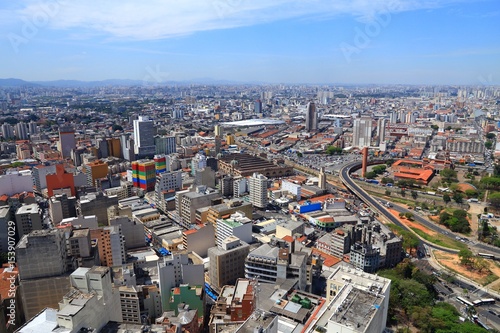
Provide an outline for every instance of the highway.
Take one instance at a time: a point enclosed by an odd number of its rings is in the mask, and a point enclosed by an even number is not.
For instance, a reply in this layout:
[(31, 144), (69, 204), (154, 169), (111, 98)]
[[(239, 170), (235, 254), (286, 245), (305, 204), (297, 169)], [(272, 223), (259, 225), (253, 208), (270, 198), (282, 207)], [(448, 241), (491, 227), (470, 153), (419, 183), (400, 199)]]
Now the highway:
[[(365, 203), (377, 211), (381, 215), (385, 217), (389, 221), (401, 227), (407, 228), (394, 216), (375, 198), (367, 193), (352, 180), (349, 175), (352, 169), (357, 169), (361, 166), (361, 162), (354, 162), (346, 165), (340, 171), (339, 177), (343, 184)], [(416, 221), (433, 230), (440, 233), (444, 236), (453, 239), (456, 237), (452, 232), (435, 224), (412, 211), (397, 205), (393, 205), (393, 209), (399, 212), (412, 212)], [(492, 254), (500, 258), (500, 249), (483, 243), (469, 243), (468, 244), (471, 249), (476, 252), (484, 252)], [(421, 242), (431, 247), (443, 250), (445, 249), (438, 247), (434, 244), (421, 239)], [(459, 252), (455, 250), (447, 250), (447, 252)]]

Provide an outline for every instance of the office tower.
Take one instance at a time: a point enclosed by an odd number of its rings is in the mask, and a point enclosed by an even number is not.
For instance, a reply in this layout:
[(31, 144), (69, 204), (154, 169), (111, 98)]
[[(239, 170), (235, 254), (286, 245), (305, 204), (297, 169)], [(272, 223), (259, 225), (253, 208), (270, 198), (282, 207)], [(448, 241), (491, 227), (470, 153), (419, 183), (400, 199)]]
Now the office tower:
[(197, 171), (205, 169), (207, 165), (207, 160), (206, 156), (204, 152), (199, 152), (192, 158), (191, 163), (191, 172), (192, 176), (195, 176)]
[(18, 208), (15, 214), (16, 226), (16, 230), (19, 239), (28, 234), (34, 230), (42, 230), (42, 221), (41, 210), (38, 205), (39, 204), (33, 203), (35, 204), (24, 205)]
[(120, 136), (121, 154), (121, 155), (126, 161), (131, 161), (135, 160), (134, 145), (134, 141), (132, 137), (131, 139), (130, 133), (125, 133)]
[(137, 158), (150, 158), (154, 156), (156, 151), (154, 133), (155, 135), (154, 126), (154, 122), (147, 117), (139, 116), (140, 119), (134, 120), (133, 124), (134, 130), (134, 152)]
[(316, 107), (314, 102), (309, 102), (307, 106), (306, 115), (306, 122), (305, 129), (307, 132), (316, 131), (318, 128), (318, 118), (316, 110)]
[(15, 125), (15, 130), (16, 136), (18, 140), (28, 140), (28, 128), (27, 124), (23, 122), (20, 122)]
[(120, 158), (122, 156), (121, 147), (121, 143), (120, 138), (108, 138), (106, 139), (108, 154), (108, 156), (112, 156), (118, 158)]
[(99, 257), (101, 261), (101, 265), (111, 267), (116, 266), (120, 266), (126, 262), (125, 241), (124, 237), (121, 231), (121, 227), (119, 224), (110, 226), (102, 227), (90, 231), (92, 239), (97, 239), (98, 244)]
[(250, 202), (255, 206), (259, 208), (263, 208), (267, 207), (268, 203), (267, 192), (267, 182), (268, 178), (261, 174), (255, 173), (250, 177), (248, 178), (250, 197)]
[(371, 142), (372, 132), (372, 121), (371, 117), (363, 117), (354, 119), (353, 130), (353, 146), (361, 149), (365, 147), (369, 147)]
[(234, 284), (238, 278), (244, 277), (245, 273), (244, 265), (251, 246), (234, 236), (232, 236), (225, 239), (221, 242), (221, 246), (215, 247), (208, 249), (208, 256), (210, 260), (209, 276), (211, 286), (220, 289), (225, 285)]
[(174, 153), (176, 153), (177, 149), (176, 139), (175, 136), (156, 136), (155, 139), (155, 153), (157, 154), (161, 154), (168, 155)]
[(13, 128), (10, 124), (6, 123), (5, 123), (1, 126), (2, 134), (3, 138), (7, 140), (14, 138), (14, 132)]
[(190, 229), (190, 225), (200, 221), (196, 221), (196, 210), (202, 207), (207, 207), (213, 204), (213, 199), (220, 198), (220, 195), (218, 191), (210, 189), (205, 186), (197, 186), (195, 191), (180, 191), (176, 193), (175, 199), (177, 212), (180, 218), (179, 224), (186, 229)]
[(260, 100), (256, 100), (254, 103), (254, 112), (257, 113), (262, 113), (262, 101)]
[(133, 186), (144, 190), (148, 192), (155, 190), (156, 174), (155, 161), (151, 160), (140, 160), (132, 162), (132, 176)]
[(83, 165), (83, 171), (86, 175), (87, 179), (87, 185), (90, 186), (98, 186), (98, 183), (96, 182), (98, 179), (107, 178), (108, 174), (108, 166), (107, 162), (103, 162), (102, 160), (96, 160)]
[(67, 126), (65, 127), (60, 127), (59, 130), (59, 134), (58, 151), (62, 153), (61, 154), (63, 158), (70, 158), (71, 156), (71, 150), (76, 148), (76, 145), (75, 132), (73, 128)]
[(76, 198), (72, 197), (68, 198), (68, 194), (64, 193), (63, 194), (55, 195), (49, 198), (49, 208), (48, 212), (52, 222), (55, 225), (59, 224), (62, 220), (68, 218), (72, 217), (76, 217)]
[(386, 130), (385, 126), (386, 124), (386, 119), (384, 118), (379, 118), (377, 124), (377, 131), (378, 143), (380, 144), (385, 142)]
[(219, 186), (221, 193), (222, 197), (232, 197), (234, 192), (234, 181), (233, 177), (229, 175), (226, 175), (219, 179)]

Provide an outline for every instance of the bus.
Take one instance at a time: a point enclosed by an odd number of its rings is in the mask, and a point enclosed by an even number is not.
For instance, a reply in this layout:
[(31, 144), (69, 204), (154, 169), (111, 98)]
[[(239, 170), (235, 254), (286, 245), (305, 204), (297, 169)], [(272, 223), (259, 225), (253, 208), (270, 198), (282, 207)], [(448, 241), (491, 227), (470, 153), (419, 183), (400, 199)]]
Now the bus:
[(459, 296), (459, 297), (455, 298), (458, 299), (456, 300), (463, 304), (467, 306), (473, 307), (474, 305), (473, 303), (464, 298)]
[(484, 253), (478, 253), (478, 256), (488, 259), (493, 259), (494, 261), (495, 257), (493, 254)]
[(473, 302), (474, 306), (479, 306), (486, 305), (495, 304), (495, 299), (491, 298), (486, 298), (488, 299), (480, 299)]

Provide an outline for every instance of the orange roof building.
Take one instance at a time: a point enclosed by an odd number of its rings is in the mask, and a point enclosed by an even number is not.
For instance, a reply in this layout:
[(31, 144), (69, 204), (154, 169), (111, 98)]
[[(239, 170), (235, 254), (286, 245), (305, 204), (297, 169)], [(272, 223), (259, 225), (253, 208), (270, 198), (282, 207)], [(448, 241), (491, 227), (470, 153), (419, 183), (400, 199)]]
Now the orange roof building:
[(63, 164), (56, 164), (56, 173), (51, 175), (47, 175), (46, 177), (48, 196), (51, 197), (54, 195), (54, 190), (59, 189), (70, 188), (72, 197), (76, 195), (74, 181), (74, 177), (72, 173), (67, 173), (64, 168)]

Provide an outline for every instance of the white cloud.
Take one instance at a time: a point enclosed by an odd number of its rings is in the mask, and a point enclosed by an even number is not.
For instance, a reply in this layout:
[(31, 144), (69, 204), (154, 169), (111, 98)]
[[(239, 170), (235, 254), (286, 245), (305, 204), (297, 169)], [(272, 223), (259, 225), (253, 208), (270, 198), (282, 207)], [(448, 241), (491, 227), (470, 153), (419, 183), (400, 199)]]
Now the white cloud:
[(84, 32), (84, 37), (96, 34), (117, 39), (151, 40), (167, 38), (191, 34), (196, 32), (247, 26), (291, 18), (327, 18), (339, 15), (352, 15), (361, 20), (369, 20), (379, 14), (388, 12), (393, 13), (412, 10), (437, 8), (459, 0), (149, 0), (144, 2), (136, 0), (24, 0), (24, 7), (15, 12), (18, 16), (30, 19), (45, 14), (49, 17), (48, 24), (50, 28), (67, 31), (72, 35), (74, 29)]

